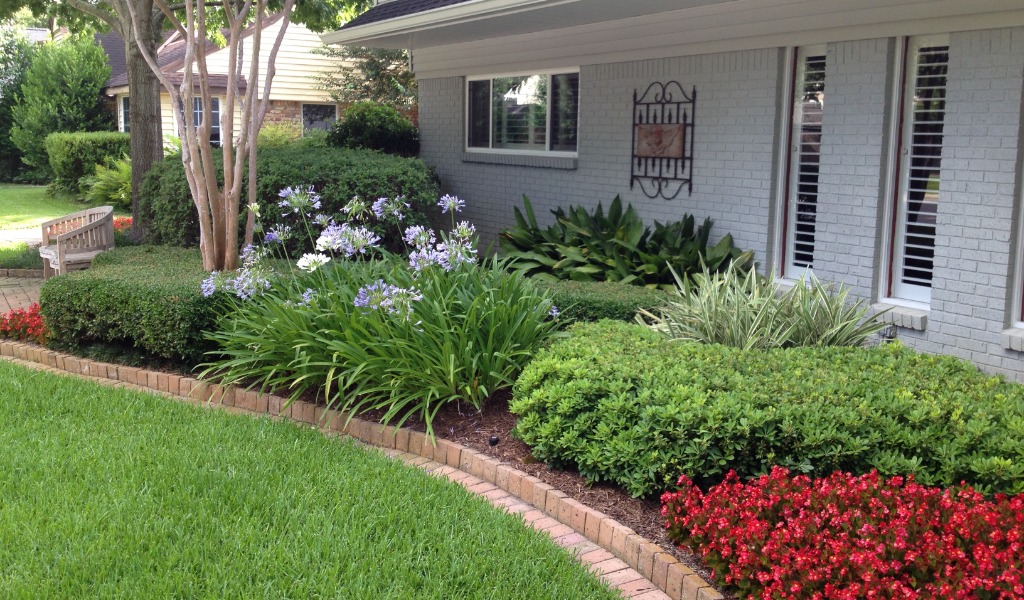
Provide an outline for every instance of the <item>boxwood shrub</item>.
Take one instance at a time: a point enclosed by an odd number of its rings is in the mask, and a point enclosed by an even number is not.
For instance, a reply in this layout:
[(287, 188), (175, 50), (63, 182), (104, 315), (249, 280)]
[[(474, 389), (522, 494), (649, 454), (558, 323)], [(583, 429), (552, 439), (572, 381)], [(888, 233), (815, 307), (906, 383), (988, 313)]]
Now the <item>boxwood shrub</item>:
[(97, 165), (104, 165), (109, 160), (119, 159), (129, 154), (130, 148), (130, 137), (128, 133), (112, 132), (78, 132), (76, 133), (52, 133), (46, 137), (45, 144), (50, 166), (54, 173), (53, 186), (60, 190), (74, 193), (78, 193), (80, 178), (95, 175)]
[[(318, 148), (312, 150), (301, 143), (283, 148), (266, 148), (259, 151), (257, 192), (263, 220), (268, 223), (281, 222), (278, 192), (287, 187), (312, 185), (320, 196), (323, 213), (334, 216), (341, 212), (341, 208), (357, 195), (371, 202), (379, 197), (404, 195), (411, 208), (407, 216), (408, 224), (420, 224), (426, 221), (425, 215), (435, 207), (439, 194), (438, 180), (422, 161), (383, 154), (367, 150), (331, 148)], [(192, 201), (180, 156), (170, 156), (151, 169), (145, 179), (140, 207), (147, 232), (147, 243), (198, 246), (199, 232), (196, 211)]]
[(560, 311), (560, 318), (563, 322), (584, 321), (597, 321), (603, 319), (612, 319), (624, 321), (633, 321), (639, 309), (654, 310), (673, 299), (671, 294), (662, 290), (629, 285), (616, 282), (590, 282), (563, 280), (547, 281), (534, 279), (535, 285), (549, 292), (555, 305)]
[(589, 481), (614, 481), (636, 496), (646, 496), (671, 488), (681, 473), (703, 486), (721, 481), (732, 468), (743, 478), (768, 473), (774, 464), (819, 477), (838, 470), (860, 474), (876, 469), (883, 475), (915, 475), (921, 484), (949, 486), (965, 481), (984, 492), (1024, 492), (1024, 388), (981, 373), (971, 364), (951, 357), (919, 354), (896, 343), (874, 348), (795, 348), (745, 351), (724, 346), (670, 341), (640, 326), (612, 321), (577, 325), (569, 338), (555, 343), (529, 364), (515, 385), (511, 411), (520, 416), (515, 433), (532, 448), (533, 455), (557, 467), (576, 467)]
[(40, 298), (43, 317), (57, 344), (77, 347), (96, 342), (127, 345), (149, 355), (193, 365), (197, 363), (209, 346), (202, 336), (213, 326), (218, 297), (204, 298), (200, 292), (200, 283), (205, 277), (198, 251), (171, 247), (138, 246), (112, 250), (97, 257), (90, 269), (50, 279), (42, 286)]

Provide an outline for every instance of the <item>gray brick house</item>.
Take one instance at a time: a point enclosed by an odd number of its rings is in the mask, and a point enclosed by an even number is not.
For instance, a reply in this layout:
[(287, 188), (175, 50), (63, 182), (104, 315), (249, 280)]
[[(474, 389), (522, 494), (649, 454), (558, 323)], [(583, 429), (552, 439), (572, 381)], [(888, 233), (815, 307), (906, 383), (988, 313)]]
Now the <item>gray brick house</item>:
[[(512, 223), (512, 209), (528, 194), (541, 216), (556, 206), (605, 204), (618, 193), (648, 220), (677, 220), (684, 212), (714, 219), (717, 236), (731, 231), (739, 247), (753, 250), (761, 268), (791, 279), (810, 269), (819, 279), (844, 281), (858, 296), (889, 308), (899, 339), (917, 349), (966, 357), (989, 371), (1024, 381), (1024, 240), (1022, 234), (1024, 139), (1024, 2), (1018, 0), (482, 0), (380, 0), (374, 8), (324, 39), (327, 43), (409, 48), (420, 84), (421, 157), (439, 173), (445, 190), (467, 199), (467, 216), (490, 238)], [(688, 128), (675, 128), (680, 111), (656, 128), (638, 116), (636, 97), (671, 81), (696, 98), (685, 110)], [(671, 164), (667, 193), (657, 193), (657, 180), (633, 177), (639, 164)], [(685, 143), (644, 150), (650, 138), (679, 132)]]

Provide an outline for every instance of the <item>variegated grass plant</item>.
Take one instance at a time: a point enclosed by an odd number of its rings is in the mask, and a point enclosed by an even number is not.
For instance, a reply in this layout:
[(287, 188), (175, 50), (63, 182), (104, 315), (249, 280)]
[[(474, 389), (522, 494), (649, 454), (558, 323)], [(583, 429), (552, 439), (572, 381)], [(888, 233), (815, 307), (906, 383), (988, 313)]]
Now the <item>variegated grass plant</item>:
[(802, 276), (790, 289), (783, 291), (773, 275), (760, 276), (753, 269), (743, 270), (733, 264), (721, 273), (712, 273), (706, 267), (686, 280), (676, 276), (678, 298), (656, 312), (641, 310), (637, 316), (637, 321), (674, 339), (726, 345), (743, 349), (807, 346), (861, 346), (885, 325), (864, 301), (849, 302), (849, 289), (841, 284), (824, 283), (813, 276)]
[[(418, 226), (408, 228), (405, 236), (411, 250), (408, 259), (373, 248), (373, 258), (368, 258), (372, 243), (352, 253), (352, 227), (329, 225), (316, 243), (322, 254), (303, 256), (296, 271), (252, 286), (244, 273), (236, 274), (227, 286), (236, 296), (209, 338), (218, 345), (201, 377), (229, 384), (242, 383), (289, 393), (292, 399), (314, 391), (330, 406), (350, 415), (369, 410), (384, 410), (383, 420), (400, 424), (415, 414), (432, 434), (432, 419), (444, 404), (458, 401), (478, 410), (493, 393), (511, 387), (518, 373), (545, 342), (558, 335), (551, 298), (520, 274), (508, 273), (500, 261), (477, 263), (473, 227), (467, 223), (453, 224), (453, 229), (437, 243), (434, 232)], [(440, 206), (452, 214), (461, 208), (461, 200), (445, 197)], [(351, 258), (342, 261), (335, 253)]]

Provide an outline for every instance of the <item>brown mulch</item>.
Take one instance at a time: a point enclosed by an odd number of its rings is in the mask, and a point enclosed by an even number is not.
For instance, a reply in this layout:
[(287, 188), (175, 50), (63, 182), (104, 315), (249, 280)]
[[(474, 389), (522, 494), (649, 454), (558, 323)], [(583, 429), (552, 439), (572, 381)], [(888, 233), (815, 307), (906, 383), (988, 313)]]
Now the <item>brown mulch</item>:
[[(510, 434), (517, 417), (508, 411), (509, 392), (504, 392), (490, 398), (479, 413), (475, 408), (450, 403), (442, 407), (434, 418), (433, 427), (435, 435), (484, 453), (535, 477), (567, 494), (574, 499), (606, 514), (670, 552), (679, 560), (728, 597), (713, 581), (709, 571), (695, 554), (672, 543), (667, 537), (660, 514), (660, 502), (656, 499), (635, 499), (616, 485), (604, 483), (589, 486), (577, 472), (552, 469), (533, 457), (528, 446)], [(384, 412), (370, 411), (359, 416), (368, 420), (379, 421)], [(411, 418), (405, 426), (418, 431), (425, 431), (424, 424)], [(493, 446), (489, 443), (494, 436), (498, 442)]]

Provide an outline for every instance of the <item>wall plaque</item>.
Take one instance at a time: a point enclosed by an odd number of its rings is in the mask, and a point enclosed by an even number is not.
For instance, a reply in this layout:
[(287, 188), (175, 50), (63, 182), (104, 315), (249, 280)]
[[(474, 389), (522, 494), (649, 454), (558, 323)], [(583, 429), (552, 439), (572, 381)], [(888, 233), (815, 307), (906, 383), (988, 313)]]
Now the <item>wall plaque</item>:
[(639, 185), (644, 194), (651, 198), (661, 197), (667, 199), (674, 199), (684, 187), (692, 194), (693, 131), (696, 91), (694, 87), (688, 94), (677, 81), (666, 82), (654, 82), (641, 96), (636, 89), (633, 96), (633, 127), (632, 162), (630, 188)]

